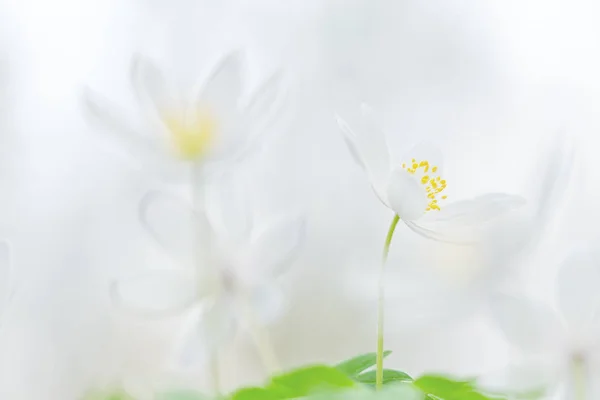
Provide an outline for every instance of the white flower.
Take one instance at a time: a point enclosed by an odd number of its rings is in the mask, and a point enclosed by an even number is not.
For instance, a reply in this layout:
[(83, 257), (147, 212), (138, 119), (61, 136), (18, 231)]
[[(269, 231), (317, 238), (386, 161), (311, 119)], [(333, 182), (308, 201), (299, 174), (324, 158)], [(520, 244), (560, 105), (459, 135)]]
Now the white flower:
[[(433, 240), (467, 243), (477, 240), (476, 236), (466, 237), (450, 236), (443, 233), (450, 226), (459, 226), (463, 228), (479, 224), (524, 204), (524, 199), (520, 196), (498, 193), (483, 195), (470, 200), (451, 203), (446, 205), (448, 183), (442, 176), (442, 154), (435, 146), (424, 142), (414, 147), (396, 164), (392, 163), (384, 133), (378, 126), (369, 107), (363, 104), (361, 108), (362, 117), (358, 126), (351, 127), (338, 115), (337, 120), (349, 149), (355, 160), (366, 171), (374, 191), (383, 204), (395, 212), (410, 229), (423, 236)], [(443, 209), (448, 209), (443, 213), (439, 213)]]
[(256, 222), (253, 213), (243, 209), (246, 199), (231, 195), (231, 190), (212, 190), (209, 186), (206, 203), (207, 214), (187, 206), (182, 201), (159, 192), (151, 192), (141, 201), (140, 216), (143, 224), (161, 246), (165, 248), (180, 267), (145, 271), (129, 279), (118, 281), (112, 287), (111, 292), (114, 300), (123, 307), (143, 315), (160, 316), (186, 312), (188, 316), (177, 352), (183, 357), (182, 362), (187, 365), (205, 360), (213, 351), (226, 343), (236, 331), (251, 318), (257, 319), (252, 323), (267, 324), (282, 312), (282, 294), (275, 281), (291, 262), (303, 239), (304, 223), (302, 218), (288, 215)]
[(550, 394), (562, 390), (560, 399), (600, 399), (600, 289), (600, 253), (595, 245), (573, 250), (560, 266), (555, 285), (556, 303), (554, 308), (544, 302), (524, 297), (505, 294), (496, 296), (492, 309), (498, 324), (509, 342), (519, 351), (520, 355), (503, 375), (505, 388), (519, 392), (525, 392), (543, 389)]
[(88, 89), (84, 96), (84, 105), (95, 122), (117, 135), (142, 166), (169, 180), (189, 181), (190, 166), (201, 166), (212, 165), (216, 162), (234, 160), (245, 154), (269, 126), (282, 103), (281, 76), (277, 73), (267, 80), (248, 98), (242, 97), (241, 54), (234, 52), (222, 58), (196, 88), (177, 88), (168, 82), (160, 69), (147, 59), (137, 56), (133, 59), (130, 78), (142, 116), (136, 121), (127, 118), (124, 113), (98, 94)]

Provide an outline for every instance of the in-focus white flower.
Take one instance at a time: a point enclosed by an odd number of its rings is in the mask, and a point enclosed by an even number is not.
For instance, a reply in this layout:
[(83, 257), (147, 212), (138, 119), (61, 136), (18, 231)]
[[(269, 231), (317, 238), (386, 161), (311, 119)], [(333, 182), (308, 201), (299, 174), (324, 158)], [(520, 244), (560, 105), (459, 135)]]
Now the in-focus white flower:
[(144, 226), (157, 241), (173, 258), (178, 267), (145, 271), (131, 278), (115, 282), (111, 290), (114, 301), (125, 308), (147, 316), (167, 316), (185, 312), (189, 314), (176, 352), (184, 358), (179, 361), (186, 365), (204, 361), (212, 352), (225, 344), (237, 330), (247, 323), (263, 325), (273, 320), (282, 312), (283, 297), (276, 280), (291, 262), (304, 237), (304, 219), (296, 215), (286, 215), (258, 221), (252, 210), (243, 209), (247, 199), (234, 196), (231, 190), (217, 190), (210, 186), (206, 194), (206, 211), (193, 209), (181, 200), (159, 192), (150, 192), (143, 200), (140, 207), (140, 217)]
[(556, 300), (555, 307), (543, 302), (525, 297), (505, 294), (496, 296), (492, 304), (493, 314), (505, 336), (519, 353), (510, 366), (501, 376), (502, 381), (490, 382), (496, 386), (500, 384), (506, 389), (521, 393), (543, 390), (548, 393), (556, 394), (561, 393), (559, 399), (588, 400), (600, 398), (600, 289), (600, 253), (597, 245), (573, 250), (561, 264), (555, 285)]
[(132, 62), (130, 79), (140, 110), (140, 118), (134, 119), (128, 117), (125, 113), (98, 94), (88, 89), (84, 95), (84, 104), (88, 113), (100, 126), (116, 134), (143, 167), (170, 180), (188, 180), (190, 166), (208, 166), (216, 162), (234, 160), (245, 154), (268, 128), (282, 105), (281, 74), (275, 74), (265, 81), (250, 96), (243, 96), (242, 57), (240, 53), (234, 52), (223, 57), (196, 88), (178, 88), (167, 80), (162, 71), (149, 60), (137, 55)]
[[(434, 240), (466, 243), (477, 239), (445, 235), (444, 230), (453, 225), (475, 225), (523, 205), (525, 200), (519, 196), (500, 193), (487, 194), (469, 200), (446, 204), (448, 183), (443, 177), (441, 151), (431, 144), (424, 142), (414, 147), (397, 163), (392, 162), (384, 133), (375, 120), (371, 109), (365, 103), (361, 107), (361, 116), (359, 125), (351, 127), (338, 115), (337, 121), (349, 150), (358, 164), (366, 171), (374, 191), (383, 204), (395, 212), (409, 228), (420, 235)], [(448, 209), (443, 214), (439, 211), (443, 209)]]

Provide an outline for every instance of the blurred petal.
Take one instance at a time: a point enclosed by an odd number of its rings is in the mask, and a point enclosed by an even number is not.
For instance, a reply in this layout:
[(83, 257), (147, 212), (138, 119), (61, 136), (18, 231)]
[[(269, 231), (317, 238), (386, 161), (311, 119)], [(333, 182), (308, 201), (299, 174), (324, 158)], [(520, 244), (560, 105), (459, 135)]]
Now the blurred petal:
[(242, 85), (241, 78), (241, 69), (242, 57), (240, 53), (236, 52), (232, 52), (224, 57), (217, 63), (216, 67), (204, 83), (198, 94), (197, 105), (202, 108), (207, 107), (217, 113), (219, 120), (225, 120), (230, 119), (236, 116), (238, 107), (238, 103), (241, 92)]
[(231, 298), (223, 296), (219, 298), (212, 304), (206, 304), (202, 306), (195, 307), (186, 320), (182, 329), (181, 334), (177, 341), (175, 352), (177, 358), (176, 363), (182, 366), (187, 367), (200, 366), (207, 362), (211, 356), (232, 339), (235, 333), (236, 323), (236, 317), (233, 303)]
[(391, 169), (389, 152), (384, 133), (376, 122), (372, 111), (368, 105), (362, 104), (360, 111), (360, 117), (352, 128), (341, 117), (337, 117), (338, 123), (344, 135), (344, 139), (349, 148), (351, 153), (356, 161), (366, 170), (372, 185), (379, 198), (385, 203), (385, 193), (388, 177)]
[(525, 205), (525, 200), (519, 196), (500, 193), (492, 193), (466, 200), (444, 205), (440, 211), (431, 211), (417, 223), (407, 225), (416, 232), (428, 238), (451, 243), (464, 244), (473, 244), (488, 238), (481, 234), (487, 230), (493, 229), (493, 223), (502, 223), (502, 218), (509, 216), (511, 212)]
[(336, 115), (336, 120), (343, 134), (342, 136), (349, 150), (351, 155), (356, 163), (366, 171), (367, 169), (356, 143), (358, 139), (356, 133), (354, 133), (350, 127), (340, 116)]
[(393, 171), (390, 176), (387, 188), (387, 201), (394, 212), (404, 221), (413, 221), (419, 218), (425, 214), (428, 202), (427, 196), (424, 187), (412, 176), (405, 170), (400, 168)]
[(282, 73), (278, 72), (269, 77), (253, 94), (244, 111), (245, 119), (250, 122), (259, 123), (259, 129), (266, 129), (281, 111), (284, 104), (286, 96), (282, 86)]
[(265, 279), (274, 277), (282, 273), (286, 267), (290, 265), (297, 253), (304, 239), (306, 227), (305, 220), (302, 216), (295, 215), (280, 218), (260, 227), (253, 232), (249, 248), (249, 252), (235, 272), (246, 283), (251, 284), (262, 281)]
[(252, 294), (250, 301), (255, 311), (260, 322), (265, 325), (272, 323), (283, 314), (285, 306), (285, 297), (281, 289), (273, 282), (269, 282), (263, 284), (255, 289)]
[(146, 153), (146, 158), (150, 153), (155, 154), (157, 150), (148, 139), (139, 134), (129, 123), (126, 117), (122, 113), (117, 106), (93, 90), (86, 88), (82, 96), (83, 105), (90, 122), (109, 132), (131, 155), (138, 157), (143, 157), (142, 151)]
[(206, 205), (206, 216), (219, 239), (225, 241), (225, 245), (234, 246), (238, 246), (249, 240), (252, 221), (252, 213), (253, 205), (252, 200), (245, 190), (245, 182), (236, 174), (230, 171), (221, 174), (210, 182), (206, 187), (205, 197)]
[(183, 311), (194, 303), (198, 298), (193, 273), (176, 270), (150, 270), (127, 279), (123, 279), (113, 282), (110, 290), (111, 298), (116, 305), (126, 310), (142, 316), (155, 317), (171, 316)]
[(210, 268), (212, 245), (212, 236), (210, 227), (207, 220), (201, 212), (195, 212), (190, 205), (178, 198), (160, 191), (150, 191), (141, 199), (139, 207), (139, 219), (141, 224), (150, 235), (179, 266), (192, 267), (205, 270)]
[(542, 232), (547, 222), (555, 212), (557, 206), (565, 196), (571, 174), (573, 163), (573, 149), (571, 145), (567, 140), (567, 136), (563, 134), (556, 134), (551, 137), (551, 141), (536, 170), (532, 181), (532, 185), (535, 189), (532, 200), (532, 204), (536, 205), (536, 216), (538, 232)]
[(560, 370), (556, 364), (557, 360), (538, 358), (528, 358), (520, 362), (509, 364), (506, 368), (485, 374), (478, 380), (479, 385), (487, 390), (497, 393), (508, 394), (513, 395), (517, 398), (530, 398), (525, 395), (536, 393), (549, 393), (555, 390), (560, 379)]
[(598, 288), (600, 281), (600, 254), (589, 248), (581, 248), (573, 251), (561, 264), (556, 281), (557, 300), (558, 306), (570, 328), (581, 334), (587, 333), (597, 337), (600, 332), (595, 329), (600, 328), (600, 292)]
[(492, 299), (491, 304), (492, 314), (508, 341), (526, 354), (533, 354), (546, 352), (551, 353), (560, 352), (561, 340), (564, 334), (564, 330), (556, 316), (548, 305), (522, 297), (518, 297), (505, 294), (496, 294)]
[(152, 61), (136, 53), (132, 61), (130, 75), (132, 85), (137, 98), (148, 119), (153, 123), (158, 123), (162, 124), (162, 119), (166, 113), (181, 112), (182, 106), (176, 95), (168, 85), (162, 73), (158, 67), (154, 65)]

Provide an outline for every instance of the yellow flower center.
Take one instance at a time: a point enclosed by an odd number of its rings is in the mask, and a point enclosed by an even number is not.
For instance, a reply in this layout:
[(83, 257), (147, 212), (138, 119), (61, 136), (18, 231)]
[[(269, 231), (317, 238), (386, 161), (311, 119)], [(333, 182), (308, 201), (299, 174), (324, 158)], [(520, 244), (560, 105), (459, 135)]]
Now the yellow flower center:
[(201, 111), (195, 114), (192, 119), (187, 121), (179, 116), (170, 115), (163, 119), (172, 137), (173, 142), (180, 157), (187, 160), (195, 160), (205, 155), (214, 140), (216, 128), (216, 122), (214, 117), (209, 112)]
[(427, 160), (420, 161), (413, 158), (409, 164), (405, 163), (402, 164), (402, 168), (406, 170), (409, 174), (414, 175), (420, 178), (420, 183), (425, 186), (425, 190), (429, 201), (427, 205), (426, 211), (436, 210), (440, 211), (440, 205), (438, 204), (438, 200), (444, 200), (448, 197), (445, 195), (440, 195), (446, 187), (446, 181), (436, 174), (438, 170), (438, 166), (431, 166)]

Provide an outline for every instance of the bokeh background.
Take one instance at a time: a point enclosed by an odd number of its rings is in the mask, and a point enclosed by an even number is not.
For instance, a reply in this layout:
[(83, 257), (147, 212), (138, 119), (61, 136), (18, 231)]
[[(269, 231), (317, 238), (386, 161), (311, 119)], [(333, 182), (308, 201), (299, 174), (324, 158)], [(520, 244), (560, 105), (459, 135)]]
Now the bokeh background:
[[(363, 174), (350, 157), (333, 118), (335, 111), (350, 112), (358, 101), (367, 101), (380, 113), (394, 154), (400, 156), (408, 145), (424, 136), (438, 140), (445, 153), (445, 172), (457, 199), (493, 191), (526, 194), (534, 179), (540, 139), (562, 130), (577, 143), (574, 179), (566, 190), (568, 203), (554, 212), (558, 217), (542, 246), (513, 283), (542, 298), (551, 294), (556, 262), (575, 241), (596, 236), (600, 220), (597, 159), (600, 97), (599, 4), (592, 0), (511, 0), (493, 3), (473, 0), (288, 0), (169, 0), (0, 0), (0, 234), (12, 244), (14, 275), (19, 287), (5, 318), (0, 345), (0, 397), (8, 399), (76, 399), (86, 388), (121, 383), (141, 393), (159, 382), (201, 382), (202, 376), (170, 376), (162, 370), (178, 321), (142, 322), (113, 310), (106, 285), (139, 265), (157, 265), (162, 259), (138, 223), (136, 207), (143, 193), (160, 185), (133, 165), (120, 147), (87, 124), (80, 102), (83, 86), (92, 86), (133, 109), (134, 105), (127, 74), (133, 52), (146, 54), (169, 68), (180, 82), (191, 82), (224, 48), (245, 47), (250, 55), (249, 82), (254, 85), (270, 71), (283, 67), (289, 79), (290, 102), (286, 121), (245, 171), (269, 207), (300, 208), (308, 213), (308, 234), (304, 249), (283, 282), (290, 296), (288, 312), (272, 327), (273, 342), (285, 367), (312, 361), (335, 361), (374, 349), (375, 323), (369, 276), (376, 268), (391, 214), (376, 200)], [(404, 315), (415, 305), (396, 299), (396, 312), (389, 312), (388, 347), (394, 351), (389, 364), (409, 372), (438, 371), (468, 376), (488, 373), (502, 367), (509, 358), (509, 348), (486, 314), (446, 314), (437, 322), (413, 324)], [(241, 337), (226, 356), (228, 387), (261, 380), (260, 364), (250, 342)], [(391, 279), (402, 280), (415, 239), (405, 228), (398, 231), (390, 258)]]

